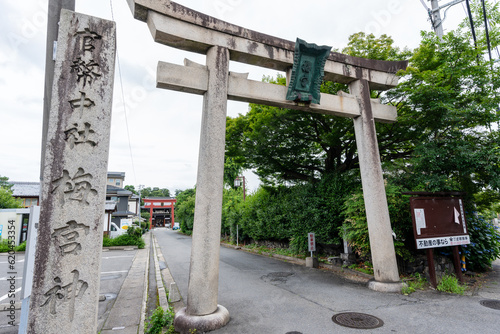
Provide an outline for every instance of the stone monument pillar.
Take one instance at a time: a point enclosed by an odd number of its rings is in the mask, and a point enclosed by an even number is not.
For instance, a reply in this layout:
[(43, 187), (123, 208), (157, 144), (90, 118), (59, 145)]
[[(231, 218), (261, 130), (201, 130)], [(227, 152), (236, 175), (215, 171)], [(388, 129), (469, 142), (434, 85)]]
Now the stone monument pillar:
[(28, 327), (28, 333), (96, 333), (97, 321), (102, 240), (102, 216), (104, 212), (109, 145), (115, 54), (115, 23), (62, 9), (59, 30), (52, 97), (48, 127), (45, 158), (43, 164), (42, 198)]
[(374, 290), (388, 292), (399, 292), (402, 286), (399, 277), (394, 247), (386, 194), (382, 171), (371, 101), (369, 83), (365, 80), (357, 80), (349, 85), (350, 93), (357, 96), (360, 104), (361, 116), (354, 118), (354, 125), (359, 161), (367, 220), (375, 281), (369, 282), (369, 287)]
[(188, 329), (196, 329), (200, 331), (208, 331), (217, 329), (225, 325), (229, 320), (229, 312), (222, 306), (217, 304), (218, 292), (220, 241), (225, 142), (228, 79), (229, 71), (229, 51), (225, 48), (218, 46), (213, 46), (208, 51), (206, 60), (208, 71), (208, 88), (203, 99), (203, 105), (196, 194), (188, 291), (187, 306), (176, 314), (175, 321), (175, 328), (182, 332)]

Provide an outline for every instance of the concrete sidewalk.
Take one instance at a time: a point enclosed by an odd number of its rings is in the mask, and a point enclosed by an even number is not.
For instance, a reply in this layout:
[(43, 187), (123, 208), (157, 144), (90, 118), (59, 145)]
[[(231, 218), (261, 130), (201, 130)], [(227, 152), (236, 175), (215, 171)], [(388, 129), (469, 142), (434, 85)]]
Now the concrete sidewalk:
[(99, 333), (106, 334), (133, 334), (144, 333), (144, 326), (146, 307), (148, 283), (148, 277), (150, 246), (151, 232), (144, 234), (144, 239), (146, 244), (144, 249), (139, 249), (137, 252), (127, 276), (103, 326)]

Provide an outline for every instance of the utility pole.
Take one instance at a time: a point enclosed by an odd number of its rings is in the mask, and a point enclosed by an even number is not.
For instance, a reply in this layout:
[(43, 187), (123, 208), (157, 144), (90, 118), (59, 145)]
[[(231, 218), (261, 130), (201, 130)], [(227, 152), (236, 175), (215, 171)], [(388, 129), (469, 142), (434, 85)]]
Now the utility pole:
[(45, 77), (44, 89), (43, 118), (41, 157), (40, 179), (42, 182), (43, 174), (43, 165), (45, 157), (46, 142), (50, 110), (55, 60), (55, 52), (57, 43), (59, 26), (60, 14), (62, 8), (75, 11), (75, 0), (49, 0), (48, 5), (47, 37), (46, 42), (46, 54)]
[(431, 0), (432, 16), (430, 12), (433, 28), (437, 36), (441, 39), (444, 35), (442, 22), (438, 3), (438, 0)]
[[(443, 22), (446, 18), (446, 14), (449, 8), (457, 4), (461, 3), (466, 0), (454, 0), (446, 4), (439, 6), (438, 0), (427, 0), (431, 2), (431, 8), (427, 7), (424, 0), (420, 0), (422, 4), (427, 11), (432, 25), (432, 27), (438, 37), (442, 40), (443, 34), (444, 36)], [(444, 16), (443, 20), (441, 18), (440, 9), (445, 9)]]

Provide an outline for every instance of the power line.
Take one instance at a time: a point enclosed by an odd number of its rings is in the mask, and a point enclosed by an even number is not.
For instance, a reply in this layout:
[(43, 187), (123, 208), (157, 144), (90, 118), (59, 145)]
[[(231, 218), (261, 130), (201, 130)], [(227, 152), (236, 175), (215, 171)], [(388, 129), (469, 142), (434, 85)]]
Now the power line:
[[(137, 180), (136, 175), (134, 161), (132, 152), (130, 136), (128, 122), (127, 113), (124, 94), (123, 88), (123, 84), (121, 70), (119, 53), (118, 52), (118, 46), (116, 49), (116, 53), (118, 69), (120, 85), (124, 112), (128, 142), (129, 149), (132, 166), (134, 176), (135, 184), (137, 184)], [(112, 0), (110, 0), (111, 16), (113, 21), (115, 21), (114, 16)]]

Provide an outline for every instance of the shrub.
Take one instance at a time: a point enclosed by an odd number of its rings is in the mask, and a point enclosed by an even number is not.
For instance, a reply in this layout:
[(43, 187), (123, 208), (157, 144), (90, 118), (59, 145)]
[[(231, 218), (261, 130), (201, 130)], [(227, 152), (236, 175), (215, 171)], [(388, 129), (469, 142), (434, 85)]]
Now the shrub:
[(8, 252), (10, 250), (9, 243), (7, 239), (3, 239), (5, 240), (0, 240), (0, 253)]
[(471, 217), (467, 216), (467, 225), (471, 243), (467, 245), (462, 246), (462, 251), (466, 258), (467, 268), (474, 271), (483, 271), (487, 270), (495, 259), (499, 257), (500, 253), (500, 234), (498, 228), (484, 219), (482, 215), (474, 213)]
[(145, 247), (145, 243), (142, 237), (133, 236), (128, 234), (124, 234), (112, 239), (106, 236), (103, 237), (103, 247), (120, 246), (138, 246), (139, 249), (143, 249)]
[(458, 294), (462, 296), (467, 288), (466, 287), (459, 284), (457, 279), (455, 276), (449, 275), (443, 275), (442, 279), (441, 280), (436, 289), (439, 291)]
[(19, 246), (15, 247), (15, 251), (22, 252), (20, 251), (25, 251), (26, 249), (26, 241), (22, 242)]
[[(414, 250), (411, 216), (408, 196), (402, 195), (402, 188), (388, 183), (386, 189), (389, 212), (391, 220), (392, 229), (396, 235), (394, 242), (395, 251), (397, 255), (406, 260), (411, 260), (413, 256), (410, 250)], [(351, 245), (360, 256), (365, 257), (370, 257), (370, 246), (364, 201), (362, 191), (358, 190), (345, 201), (344, 208), (344, 212), (346, 219), (340, 230), (341, 234), (345, 233), (346, 238), (350, 241)]]
[[(160, 306), (155, 309), (155, 310), (149, 319), (146, 323), (146, 327), (145, 334), (175, 333), (173, 322), (175, 314), (169, 307), (166, 311)], [(165, 333), (162, 328), (166, 328), (167, 330)]]

